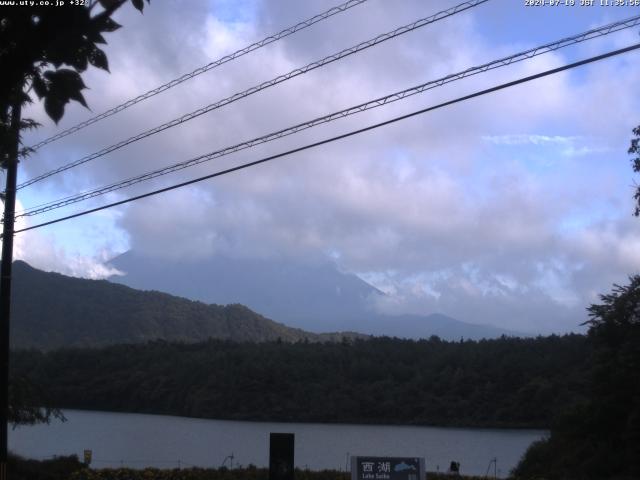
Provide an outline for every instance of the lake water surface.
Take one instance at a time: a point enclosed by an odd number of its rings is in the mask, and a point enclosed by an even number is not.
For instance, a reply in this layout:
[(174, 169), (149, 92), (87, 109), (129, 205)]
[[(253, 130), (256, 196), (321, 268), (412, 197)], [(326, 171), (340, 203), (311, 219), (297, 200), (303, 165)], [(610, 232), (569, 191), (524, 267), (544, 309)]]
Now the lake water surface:
[(314, 470), (329, 469), (346, 470), (349, 455), (376, 456), (416, 456), (425, 458), (427, 471), (446, 470), (451, 460), (461, 462), (461, 474), (485, 475), (491, 459), (497, 458), (498, 476), (505, 476), (516, 464), (528, 446), (545, 435), (546, 431), (532, 430), (471, 429), (401, 426), (389, 426), (248, 422), (196, 419), (169, 416), (66, 410), (67, 423), (55, 421), (51, 424), (17, 428), (9, 433), (9, 443), (11, 451), (26, 457), (41, 459), (55, 455), (77, 454), (81, 459), (84, 448), (93, 450), (93, 468), (120, 466), (139, 468), (150, 466), (166, 468), (197, 466), (206, 467), (219, 467), (227, 456), (234, 454), (233, 464), (245, 466), (252, 464), (261, 467), (268, 466), (269, 432), (295, 433), (295, 463), (297, 467)]

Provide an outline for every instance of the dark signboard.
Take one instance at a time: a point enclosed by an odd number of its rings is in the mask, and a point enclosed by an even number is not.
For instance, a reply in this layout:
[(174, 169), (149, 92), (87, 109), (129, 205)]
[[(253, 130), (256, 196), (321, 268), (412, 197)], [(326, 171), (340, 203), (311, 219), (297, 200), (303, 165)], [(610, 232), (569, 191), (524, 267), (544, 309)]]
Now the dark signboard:
[(424, 459), (416, 457), (364, 457), (360, 456), (351, 458), (351, 480), (424, 480)]
[(295, 438), (293, 433), (271, 433), (270, 438), (269, 480), (294, 480), (294, 448)]

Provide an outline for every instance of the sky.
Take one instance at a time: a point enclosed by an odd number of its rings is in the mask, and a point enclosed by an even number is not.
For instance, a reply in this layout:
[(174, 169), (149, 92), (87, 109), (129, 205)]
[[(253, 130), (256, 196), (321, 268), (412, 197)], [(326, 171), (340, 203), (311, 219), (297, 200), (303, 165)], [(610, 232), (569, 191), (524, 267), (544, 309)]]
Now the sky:
[[(633, 217), (634, 178), (628, 150), (632, 128), (640, 123), (639, 106), (640, 53), (634, 52), (417, 116), (392, 125), (171, 192), (16, 236), (16, 256), (39, 268), (87, 278), (103, 278), (115, 272), (105, 262), (130, 248), (161, 259), (202, 258), (218, 254), (239, 257), (283, 257), (302, 262), (327, 258), (345, 272), (353, 272), (388, 294), (376, 306), (385, 313), (444, 313), (457, 319), (534, 333), (583, 331), (587, 306), (640, 269), (640, 219)], [(525, 6), (524, 0), (493, 0), (288, 81), (19, 191), (19, 207), (28, 207), (168, 165), (400, 90), (640, 13), (640, 7), (592, 5)], [(337, 4), (329, 1), (262, 0), (152, 1), (142, 16), (128, 4), (116, 14), (123, 28), (107, 36), (110, 74), (92, 68), (84, 74), (89, 110), (71, 104), (57, 127), (35, 103), (26, 114), (44, 125), (24, 138), (28, 145)], [(459, 3), (454, 1), (370, 0), (348, 11), (206, 73), (42, 149), (21, 163), (20, 182), (301, 66)], [(310, 143), (639, 41), (636, 27), (443, 86), (394, 104), (366, 112), (42, 216), (19, 220), (19, 226), (31, 225)]]

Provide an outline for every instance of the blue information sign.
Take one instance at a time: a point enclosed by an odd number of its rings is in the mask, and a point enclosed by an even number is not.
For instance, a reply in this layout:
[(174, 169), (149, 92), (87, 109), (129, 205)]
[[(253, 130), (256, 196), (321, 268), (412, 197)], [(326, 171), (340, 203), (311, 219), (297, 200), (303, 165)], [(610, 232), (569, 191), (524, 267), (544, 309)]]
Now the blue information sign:
[(369, 457), (360, 456), (351, 458), (351, 480), (424, 480), (424, 458), (414, 457)]

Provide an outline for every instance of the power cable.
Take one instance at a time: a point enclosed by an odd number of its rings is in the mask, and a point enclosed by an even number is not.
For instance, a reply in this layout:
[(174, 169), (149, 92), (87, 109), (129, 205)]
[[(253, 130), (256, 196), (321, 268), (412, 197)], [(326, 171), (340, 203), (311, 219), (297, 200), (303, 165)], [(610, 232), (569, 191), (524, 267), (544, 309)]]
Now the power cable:
[(552, 51), (640, 24), (640, 15), (597, 28), (572, 36), (474, 67), (397, 92), (302, 123), (234, 145), (181, 162), (88, 191), (30, 207), (18, 213), (17, 218), (25, 216), (33, 216), (105, 194), (193, 166), (290, 135), (329, 122), (388, 104), (464, 78), (531, 58)]
[(126, 109), (142, 101), (152, 97), (199, 75), (256, 50), (309, 27), (315, 24), (363, 3), (368, 0), (348, 0), (348, 1), (296, 24), (277, 33), (220, 58), (155, 88), (78, 124), (26, 148), (32, 151), (39, 149), (43, 146), (65, 137), (99, 121), (109, 117)]
[(296, 69), (226, 98), (187, 114), (98, 151), (26, 181), (17, 186), (18, 190), (65, 171), (93, 160), (130, 144), (188, 121), (268, 88), (356, 53), (381, 43), (482, 4), (490, 0), (470, 0), (435, 14), (429, 17), (423, 18), (387, 33), (381, 34), (372, 39), (363, 42), (300, 68)]
[(531, 81), (574, 68), (635, 50), (640, 48), (640, 42), (633, 45), (580, 61), (505, 83), (439, 104), (416, 111), (340, 135), (332, 137), (260, 159), (177, 184), (108, 204), (17, 230), (13, 233), (19, 233), (43, 227), (103, 210), (160, 194), (209, 179), (224, 175), (293, 154), (350, 137), (438, 109)]

